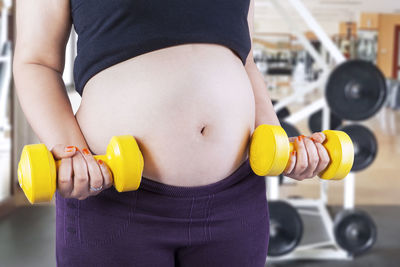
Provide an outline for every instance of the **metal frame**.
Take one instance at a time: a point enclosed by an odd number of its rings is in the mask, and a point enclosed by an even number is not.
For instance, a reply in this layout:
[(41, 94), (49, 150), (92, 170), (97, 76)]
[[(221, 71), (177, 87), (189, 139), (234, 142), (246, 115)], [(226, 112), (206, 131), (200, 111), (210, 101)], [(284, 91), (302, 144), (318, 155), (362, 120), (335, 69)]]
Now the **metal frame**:
[(2, 0), (3, 4), (3, 7), (1, 11), (1, 19), (0, 44), (2, 44), (6, 42), (8, 38), (8, 19), (9, 11), (12, 6), (12, 0)]
[[(2, 66), (0, 74), (0, 153), (3, 153), (11, 155), (11, 139), (8, 133), (10, 132), (12, 127), (11, 124), (10, 119), (7, 115), (7, 111), (11, 102), (9, 97), (11, 92), (12, 72), (12, 41), (8, 39), (9, 37), (9, 14), (12, 7), (12, 0), (2, 0), (3, 4), (1, 12), (0, 45), (0, 62)], [(6, 210), (9, 211), (13, 205), (10, 200), (9, 196), (1, 197), (0, 202), (2, 207), (6, 207)], [(12, 179), (10, 174), (9, 180), (10, 179), (9, 193), (11, 194)], [(5, 164), (0, 164), (0, 167), (5, 167), (7, 164), (7, 160)], [(0, 170), (1, 174), (4, 170)], [(9, 170), (11, 170), (11, 164)]]
[(9, 131), (11, 128), (10, 120), (7, 114), (7, 110), (8, 106), (7, 103), (9, 103), (8, 99), (11, 87), (11, 75), (12, 69), (11, 71), (12, 52), (11, 43), (12, 42), (8, 41), (0, 44), (0, 49), (5, 50), (4, 53), (0, 57), (0, 62), (4, 64), (3, 69), (3, 73), (0, 73), (1, 78), (0, 79), (0, 85), (1, 89), (0, 98), (0, 135), (3, 137), (6, 131)]
[[(301, 0), (287, 0), (291, 5), (313, 31), (322, 44), (324, 54), (323, 57), (317, 52), (292, 19), (291, 17), (282, 6), (280, 0), (270, 0), (273, 5), (292, 29), (300, 42), (322, 69), (322, 74), (318, 80), (304, 87), (301, 91), (297, 90), (294, 94), (279, 101), (274, 107), (276, 112), (317, 88), (324, 88), (329, 74), (329, 66), (324, 59), (328, 52), (338, 65), (347, 60), (304, 5)], [(325, 259), (334, 260), (351, 260), (352, 256), (338, 246), (335, 239), (333, 229), (333, 221), (326, 207), (328, 196), (327, 192), (328, 184), (326, 180), (320, 180), (320, 195), (319, 199), (287, 199), (288, 202), (298, 209), (299, 213), (306, 213), (321, 217), (325, 230), (329, 237), (329, 241), (319, 242), (312, 244), (304, 245), (300, 245), (293, 251), (286, 255), (278, 257), (268, 257), (266, 262), (271, 262), (285, 260), (308, 259), (321, 260)], [(330, 110), (324, 97), (317, 100), (286, 118), (285, 121), (294, 124), (308, 117), (315, 112), (322, 109), (323, 114), (322, 119), (322, 129), (329, 129), (330, 121)], [(350, 173), (346, 178), (344, 184), (344, 195), (343, 206), (346, 210), (354, 208), (355, 185), (355, 173)], [(279, 200), (279, 177), (267, 177), (268, 190), (267, 194), (269, 200)], [(317, 208), (317, 212), (311, 212), (301, 208), (310, 207)]]
[(4, 138), (4, 133), (12, 128), (11, 127), (10, 121), (7, 115), (7, 108), (8, 98), (10, 91), (11, 79), (12, 71), (11, 67), (12, 63), (12, 51), (11, 42), (8, 38), (8, 19), (9, 11), (12, 5), (12, 0), (3, 0), (3, 7), (1, 11), (1, 15), (0, 44), (0, 62), (4, 64), (3, 69), (3, 73), (0, 73), (0, 86), (1, 90), (0, 97), (0, 138)]
[[(326, 207), (326, 205), (321, 199), (317, 200), (313, 199), (288, 199), (287, 201), (298, 210), (300, 214), (304, 214), (313, 216), (320, 217), (323, 223), (325, 232), (328, 234), (329, 240), (317, 242), (310, 244), (297, 246), (291, 253), (277, 257), (268, 257), (267, 262), (274, 262), (303, 259), (324, 260), (351, 260), (354, 258), (338, 246), (335, 240), (333, 229), (333, 222)], [(316, 212), (305, 209), (310, 207), (318, 209)]]
[[(332, 217), (329, 214), (326, 204), (326, 199), (323, 199), (323, 194), (322, 193), (320, 199), (284, 199), (297, 209), (300, 214), (305, 214), (320, 217), (323, 223), (324, 229), (329, 237), (329, 241), (323, 241), (305, 245), (299, 245), (291, 253), (277, 257), (268, 257), (266, 262), (277, 262), (282, 261), (303, 259), (324, 260), (351, 260), (354, 258), (348, 252), (340, 248), (337, 244), (334, 235), (334, 225)], [(349, 173), (345, 180), (344, 205), (344, 209), (352, 209), (354, 206), (354, 173)], [(268, 191), (267, 190), (268, 200), (270, 201), (279, 200), (279, 177), (275, 176), (266, 178)], [(320, 180), (322, 189), (327, 184), (325, 180)], [(311, 207), (317, 209), (317, 212), (307, 210)]]

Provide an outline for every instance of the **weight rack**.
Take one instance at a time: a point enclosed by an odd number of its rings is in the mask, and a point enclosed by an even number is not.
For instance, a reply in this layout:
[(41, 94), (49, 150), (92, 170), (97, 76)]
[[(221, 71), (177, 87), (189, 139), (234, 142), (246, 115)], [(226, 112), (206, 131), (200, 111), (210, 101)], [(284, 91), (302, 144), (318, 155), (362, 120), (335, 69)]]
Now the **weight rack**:
[[(322, 240), (310, 238), (309, 242), (303, 240), (291, 253), (277, 257), (268, 257), (267, 262), (271, 262), (287, 260), (305, 259), (324, 260), (351, 260), (353, 257), (337, 245), (333, 232), (334, 224), (326, 205), (327, 203), (327, 196), (326, 192), (327, 188), (327, 181), (322, 180), (320, 187), (320, 199), (286, 199), (292, 206), (296, 208), (305, 222), (308, 215), (312, 219), (307, 221), (314, 221), (313, 225), (319, 228), (312, 227), (313, 233), (322, 234)], [(352, 209), (354, 206), (354, 193), (355, 181), (354, 173), (351, 172), (345, 179), (344, 208), (347, 209)], [(279, 177), (267, 177), (268, 191), (267, 190), (268, 200), (269, 201), (279, 200)], [(306, 234), (303, 239), (312, 231), (307, 231), (307, 227), (305, 227), (305, 232)], [(315, 223), (315, 219), (319, 219), (321, 223)]]
[[(328, 189), (328, 181), (320, 180), (320, 195), (319, 199), (287, 199), (288, 202), (295, 207), (303, 218), (309, 217), (319, 229), (323, 240), (304, 240), (291, 252), (282, 256), (272, 257), (268, 256), (267, 262), (273, 262), (285, 260), (305, 259), (324, 260), (350, 260), (354, 258), (346, 251), (339, 247), (335, 239), (334, 232), (334, 223), (327, 209)], [(272, 4), (291, 28), (299, 41), (316, 62), (322, 69), (322, 73), (315, 82), (310, 83), (306, 85), (300, 90), (295, 90), (294, 94), (281, 100), (274, 106), (275, 113), (317, 88), (324, 88), (328, 78), (331, 69), (328, 65), (300, 30), (282, 5), (280, 0), (270, 0)], [(344, 63), (346, 59), (304, 5), (301, 0), (287, 0), (291, 5), (313, 31), (324, 47), (325, 47), (337, 64)], [(330, 110), (324, 96), (321, 99), (317, 100), (286, 118), (285, 121), (289, 123), (294, 124), (303, 119), (308, 118), (312, 114), (322, 109), (322, 130), (329, 129), (330, 121)], [(355, 174), (351, 171), (348, 176), (344, 179), (344, 192), (343, 209), (353, 209), (355, 203), (354, 199), (355, 193)], [(266, 177), (268, 188), (267, 195), (269, 201), (279, 200), (279, 177)], [(316, 219), (320, 219), (320, 223), (315, 223)], [(307, 223), (305, 225), (305, 232), (307, 232)], [(317, 232), (314, 227), (312, 232)]]

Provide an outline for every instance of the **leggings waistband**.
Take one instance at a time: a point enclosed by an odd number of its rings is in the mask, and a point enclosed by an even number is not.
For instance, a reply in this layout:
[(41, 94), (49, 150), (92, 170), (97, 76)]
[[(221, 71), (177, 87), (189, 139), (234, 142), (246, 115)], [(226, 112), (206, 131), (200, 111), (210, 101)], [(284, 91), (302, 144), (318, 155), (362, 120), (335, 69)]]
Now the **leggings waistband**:
[(234, 172), (225, 178), (217, 182), (211, 184), (200, 186), (190, 187), (176, 186), (160, 183), (150, 179), (143, 176), (142, 177), (140, 188), (149, 191), (164, 195), (172, 196), (177, 197), (200, 196), (208, 195), (219, 192), (229, 187), (243, 179), (247, 177), (252, 171), (250, 165), (248, 157), (247, 160), (240, 165)]

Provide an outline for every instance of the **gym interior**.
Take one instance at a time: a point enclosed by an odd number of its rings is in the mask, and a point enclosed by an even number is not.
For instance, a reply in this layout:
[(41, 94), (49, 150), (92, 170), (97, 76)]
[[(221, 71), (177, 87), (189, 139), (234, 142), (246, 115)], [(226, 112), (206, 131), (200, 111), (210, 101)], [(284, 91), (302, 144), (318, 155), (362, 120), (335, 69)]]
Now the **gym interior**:
[[(327, 180), (317, 177), (299, 182), (283, 175), (265, 176), (270, 214), (270, 239), (266, 266), (400, 266), (400, 179), (400, 80), (400, 2), (396, 0), (255, 0), (253, 48), (254, 60), (265, 81), (276, 112), (288, 136), (310, 135), (314, 132), (331, 129), (344, 131), (352, 140), (354, 151), (354, 161), (350, 172), (344, 179)], [(15, 0), (1, 0), (0, 5), (1, 13), (0, 42), (0, 266), (10, 267), (29, 266), (35, 267), (56, 266), (55, 251), (55, 209), (54, 198), (49, 202), (30, 204), (19, 183), (19, 165), (24, 147), (39, 142), (23, 113), (15, 93), (12, 69), (13, 50), (15, 42)], [(77, 34), (72, 27), (66, 50), (63, 80), (74, 111), (79, 108), (81, 97), (74, 91), (73, 64), (76, 53)]]

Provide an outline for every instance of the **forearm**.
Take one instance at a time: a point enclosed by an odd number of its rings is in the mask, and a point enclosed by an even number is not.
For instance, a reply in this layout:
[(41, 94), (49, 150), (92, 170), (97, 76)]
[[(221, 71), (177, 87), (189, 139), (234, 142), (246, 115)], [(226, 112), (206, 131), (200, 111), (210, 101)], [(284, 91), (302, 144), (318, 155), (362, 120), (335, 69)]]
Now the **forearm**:
[(38, 64), (14, 62), (13, 69), (14, 81), (19, 102), (28, 122), (38, 137), (41, 143), (44, 143), (50, 151), (54, 145), (59, 144), (74, 145), (80, 148), (87, 147), (86, 142), (77, 122), (75, 117), (60, 73), (46, 66)]
[(255, 124), (255, 129), (258, 125), (263, 124), (276, 125), (280, 125), (279, 121), (275, 112), (270, 98), (268, 93), (267, 88), (262, 75), (255, 64), (247, 64), (245, 68), (251, 82), (255, 99), (255, 107), (256, 111)]

